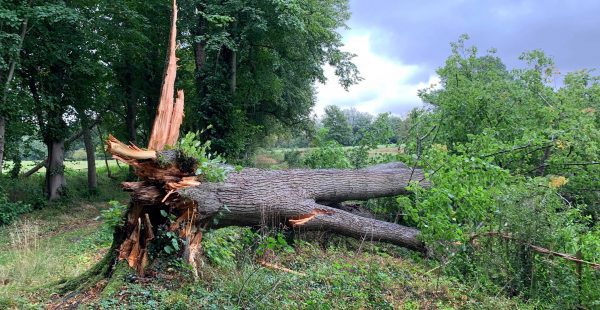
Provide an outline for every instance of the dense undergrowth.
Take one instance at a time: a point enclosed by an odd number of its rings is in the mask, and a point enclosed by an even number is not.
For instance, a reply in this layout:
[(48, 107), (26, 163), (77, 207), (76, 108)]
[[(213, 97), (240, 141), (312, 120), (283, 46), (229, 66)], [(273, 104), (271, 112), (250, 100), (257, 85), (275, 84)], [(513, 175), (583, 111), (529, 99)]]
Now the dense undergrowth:
[[(399, 247), (375, 243), (362, 244), (358, 240), (329, 236), (324, 244), (321, 236), (302, 234), (291, 245), (283, 242), (274, 247), (272, 236), (261, 237), (247, 229), (237, 228), (220, 229), (208, 233), (204, 241), (205, 255), (198, 280), (194, 280), (188, 266), (173, 256), (160, 259), (151, 266), (145, 279), (128, 270), (114, 273), (109, 283), (103, 281), (89, 291), (63, 296), (56, 295), (58, 282), (64, 278), (71, 278), (83, 273), (101, 259), (109, 248), (112, 235), (110, 231), (103, 228), (102, 220), (98, 218), (99, 211), (108, 208), (103, 203), (74, 203), (69, 206), (54, 206), (33, 212), (10, 225), (2, 227), (2, 254), (0, 258), (0, 307), (17, 309), (76, 306), (98, 309), (172, 309), (209, 308), (294, 309), (298, 308), (319, 309), (341, 308), (406, 309), (448, 309), (461, 308), (484, 309), (512, 309), (523, 304), (496, 294), (489, 294), (443, 275), (436, 261), (427, 261)], [(269, 251), (269, 259), (272, 263), (304, 273), (304, 276), (266, 268), (256, 263), (257, 257), (263, 257), (265, 250)]]

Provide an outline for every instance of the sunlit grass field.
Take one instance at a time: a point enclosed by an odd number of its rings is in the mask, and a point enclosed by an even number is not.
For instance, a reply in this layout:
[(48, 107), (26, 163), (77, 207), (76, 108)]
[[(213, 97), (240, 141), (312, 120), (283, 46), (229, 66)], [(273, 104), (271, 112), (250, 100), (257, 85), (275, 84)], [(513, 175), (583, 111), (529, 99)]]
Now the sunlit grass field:
[[(87, 161), (65, 160), (65, 168), (78, 171), (87, 171)], [(36, 166), (40, 161), (33, 161), (27, 160), (21, 162), (21, 172), (23, 173)], [(6, 161), (3, 169), (3, 173), (7, 173), (12, 169), (13, 165), (12, 161)], [(106, 165), (104, 160), (95, 160), (97, 168), (105, 167)], [(113, 167), (118, 168), (117, 160), (108, 160), (109, 167)], [(43, 167), (36, 173), (41, 174), (45, 173), (45, 168)], [(121, 163), (120, 166), (124, 166)]]

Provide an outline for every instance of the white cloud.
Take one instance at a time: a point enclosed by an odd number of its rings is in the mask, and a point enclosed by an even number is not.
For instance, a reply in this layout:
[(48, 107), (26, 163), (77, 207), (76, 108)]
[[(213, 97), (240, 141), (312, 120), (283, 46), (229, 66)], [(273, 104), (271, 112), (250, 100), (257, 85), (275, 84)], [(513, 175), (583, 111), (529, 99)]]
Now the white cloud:
[(344, 49), (357, 55), (354, 61), (364, 80), (358, 84), (351, 86), (347, 92), (340, 86), (334, 73), (334, 69), (328, 66), (324, 69), (328, 80), (326, 84), (317, 84), (317, 102), (313, 111), (318, 115), (322, 115), (324, 108), (328, 105), (337, 105), (341, 107), (354, 107), (360, 111), (376, 114), (389, 111), (399, 113), (406, 112), (415, 107), (423, 105), (417, 94), (418, 90), (439, 82), (439, 78), (433, 72), (426, 81), (411, 81), (411, 77), (423, 70), (419, 66), (404, 64), (396, 60), (387, 58), (374, 51), (372, 45), (372, 32), (361, 32), (351, 31), (346, 33), (344, 41)]

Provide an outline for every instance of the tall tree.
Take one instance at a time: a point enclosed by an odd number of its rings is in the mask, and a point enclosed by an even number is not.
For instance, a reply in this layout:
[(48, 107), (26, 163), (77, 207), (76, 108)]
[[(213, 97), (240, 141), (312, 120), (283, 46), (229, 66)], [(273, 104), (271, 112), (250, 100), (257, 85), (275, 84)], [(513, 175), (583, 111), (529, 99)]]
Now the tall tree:
[(29, 10), (32, 4), (33, 0), (27, 0), (14, 3), (4, 3), (0, 4), (0, 38), (0, 45), (4, 47), (0, 52), (0, 82), (2, 83), (0, 107), (0, 174), (2, 174), (2, 170), (5, 154), (6, 132), (6, 127), (7, 117), (20, 108), (15, 104), (9, 104), (8, 100), (17, 65), (19, 61), (19, 57), (28, 28), (29, 18)]
[(47, 147), (48, 153), (45, 188), (47, 195), (50, 200), (59, 198), (63, 189), (66, 185), (64, 171), (65, 139), (69, 133), (69, 125), (75, 122), (75, 103), (81, 103), (82, 89), (91, 89), (90, 85), (94, 80), (93, 68), (97, 65), (98, 61), (92, 44), (85, 32), (90, 30), (89, 19), (85, 18), (85, 13), (90, 11), (86, 9), (85, 3), (54, 1), (48, 1), (34, 7), (36, 13), (31, 21), (31, 28), (23, 43), (21, 77), (22, 81), (28, 88), (35, 104), (34, 111), (42, 138)]
[(332, 105), (325, 108), (325, 113), (322, 120), (322, 125), (327, 131), (326, 139), (336, 141), (341, 144), (346, 146), (351, 144), (352, 140), (352, 129), (345, 114), (343, 112), (339, 107)]
[(338, 29), (344, 27), (349, 14), (347, 0), (308, 1), (240, 0), (229, 1), (197, 0), (182, 4), (182, 11), (187, 20), (194, 21), (183, 25), (191, 30), (182, 32), (192, 34), (187, 39), (194, 48), (198, 98), (189, 100), (188, 113), (202, 110), (202, 117), (195, 120), (188, 119), (188, 127), (197, 128), (213, 125), (215, 129), (207, 132), (216, 150), (226, 153), (233, 157), (239, 157), (272, 131), (276, 124), (292, 127), (309, 120), (310, 111), (314, 103), (314, 82), (326, 80), (322, 68), (325, 63), (334, 66), (343, 86), (348, 87), (359, 79), (356, 68), (350, 61), (353, 55), (339, 50), (342, 45)]
[(353, 135), (353, 139), (352, 143), (355, 144), (362, 139), (364, 135), (368, 130), (370, 125), (373, 120), (373, 115), (367, 112), (361, 112), (353, 107), (348, 109), (344, 109), (343, 111), (347, 118), (349, 123), (352, 128)]

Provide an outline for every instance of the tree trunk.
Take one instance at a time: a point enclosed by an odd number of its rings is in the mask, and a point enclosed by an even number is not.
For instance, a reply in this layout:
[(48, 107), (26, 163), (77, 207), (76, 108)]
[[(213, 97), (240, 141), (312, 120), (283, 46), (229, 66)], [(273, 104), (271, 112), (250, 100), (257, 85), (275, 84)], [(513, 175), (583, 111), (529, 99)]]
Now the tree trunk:
[[(362, 217), (326, 205), (349, 200), (360, 200), (405, 194), (411, 172), (411, 168), (395, 168), (391, 169), (336, 170), (332, 169), (312, 170), (293, 170), (275, 171), (252, 169), (246, 169), (241, 172), (230, 174), (225, 183), (205, 183), (177, 191), (179, 198), (173, 198), (173, 203), (178, 204), (194, 203), (200, 219), (218, 218), (220, 225), (237, 225), (248, 226), (282, 224), (303, 230), (324, 230), (367, 240), (384, 241), (420, 251), (426, 251), (423, 243), (417, 238), (418, 230), (393, 223)], [(422, 172), (413, 174), (413, 180), (423, 179)]]
[[(177, 151), (163, 151), (154, 153), (126, 146), (111, 138), (108, 143), (110, 152), (117, 158), (135, 167), (136, 175), (144, 181), (123, 183), (124, 189), (132, 192), (132, 202), (125, 231), (128, 238), (119, 248), (119, 258), (128, 260), (130, 265), (141, 273), (148, 262), (146, 249), (156, 233), (153, 228), (165, 224), (185, 240), (186, 252), (201, 235), (201, 228), (231, 226), (262, 226), (287, 227), (291, 229), (328, 231), (365, 240), (387, 242), (425, 253), (427, 249), (419, 239), (417, 229), (358, 215), (330, 206), (348, 200), (359, 200), (407, 194), (406, 188), (411, 181), (423, 180), (424, 176), (421, 170), (408, 167), (401, 163), (388, 164), (357, 170), (322, 169), (318, 170), (273, 170), (247, 169), (229, 174), (224, 183), (198, 182), (202, 177), (194, 176), (196, 165), (189, 165), (190, 160)], [(160, 210), (173, 214), (177, 220), (170, 223), (160, 214)], [(185, 257), (194, 266), (194, 257)], [(421, 186), (429, 186), (428, 181), (421, 181)]]
[(5, 129), (6, 124), (5, 119), (4, 117), (0, 115), (0, 176), (2, 173), (4, 161), (3, 163), (4, 156), (5, 144)]
[(86, 152), (87, 166), (87, 175), (88, 189), (91, 193), (97, 189), (97, 179), (95, 159), (95, 149), (92, 140), (89, 125), (85, 120), (82, 124), (83, 139)]
[[(45, 160), (37, 164), (29, 170), (23, 174), (23, 177), (28, 177), (32, 175), (38, 171), (43, 167), (47, 166), (48, 159), (46, 158)], [(68, 149), (69, 145), (76, 140), (80, 138), (83, 134), (83, 129), (80, 129), (79, 131), (74, 134), (65, 141), (65, 149)], [(95, 121), (90, 124), (88, 128), (92, 128), (100, 123), (100, 119), (96, 119)]]
[(53, 140), (47, 142), (48, 152), (48, 162), (46, 174), (45, 190), (49, 200), (54, 200), (60, 198), (62, 190), (66, 185), (64, 174), (64, 140)]

